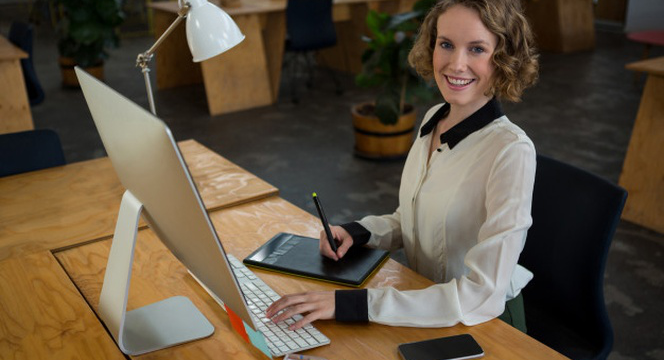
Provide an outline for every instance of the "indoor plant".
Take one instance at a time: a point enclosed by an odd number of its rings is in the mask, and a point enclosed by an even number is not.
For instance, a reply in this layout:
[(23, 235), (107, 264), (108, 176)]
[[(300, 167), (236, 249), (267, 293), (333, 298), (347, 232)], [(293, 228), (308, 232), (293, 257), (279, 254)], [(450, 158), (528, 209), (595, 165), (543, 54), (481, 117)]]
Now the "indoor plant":
[(79, 65), (95, 76), (103, 79), (103, 60), (108, 57), (107, 49), (111, 46), (115, 47), (120, 43), (116, 29), (122, 22), (124, 17), (119, 0), (56, 0), (60, 8), (60, 16), (58, 30), (58, 48), (60, 55), (60, 62), (63, 73), (63, 81), (64, 85), (79, 86), (73, 71), (73, 66)]
[(355, 151), (358, 156), (366, 158), (401, 158), (407, 153), (411, 145), (416, 117), (412, 101), (416, 99), (429, 99), (433, 93), (428, 84), (421, 79), (408, 63), (407, 57), (414, 43), (417, 31), (424, 16), (436, 0), (419, 0), (410, 12), (393, 15), (369, 11), (366, 23), (371, 35), (363, 37), (368, 46), (362, 56), (362, 72), (356, 76), (356, 85), (377, 88), (375, 100), (369, 103), (358, 104), (352, 108), (353, 122), (356, 132), (356, 142)]

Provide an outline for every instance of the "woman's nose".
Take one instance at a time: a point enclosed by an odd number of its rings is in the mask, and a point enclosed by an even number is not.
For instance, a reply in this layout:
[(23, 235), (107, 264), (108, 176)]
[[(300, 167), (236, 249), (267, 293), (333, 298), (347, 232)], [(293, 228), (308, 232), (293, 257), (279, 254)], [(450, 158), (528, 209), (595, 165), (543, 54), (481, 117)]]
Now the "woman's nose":
[(464, 52), (459, 50), (455, 49), (451, 55), (450, 62), (449, 66), (452, 71), (459, 72), (464, 72), (466, 69), (467, 64), (467, 60), (465, 55)]

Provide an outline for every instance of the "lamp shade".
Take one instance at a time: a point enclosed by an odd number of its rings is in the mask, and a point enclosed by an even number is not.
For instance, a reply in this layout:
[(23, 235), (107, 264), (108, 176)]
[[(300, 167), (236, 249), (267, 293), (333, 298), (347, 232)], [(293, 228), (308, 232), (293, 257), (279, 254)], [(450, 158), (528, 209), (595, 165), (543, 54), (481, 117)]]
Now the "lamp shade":
[(186, 28), (186, 35), (190, 50), (193, 56), (193, 62), (200, 62), (220, 54), (240, 43), (245, 37), (230, 16), (218, 7), (205, 0), (188, 0), (191, 6), (187, 15)]

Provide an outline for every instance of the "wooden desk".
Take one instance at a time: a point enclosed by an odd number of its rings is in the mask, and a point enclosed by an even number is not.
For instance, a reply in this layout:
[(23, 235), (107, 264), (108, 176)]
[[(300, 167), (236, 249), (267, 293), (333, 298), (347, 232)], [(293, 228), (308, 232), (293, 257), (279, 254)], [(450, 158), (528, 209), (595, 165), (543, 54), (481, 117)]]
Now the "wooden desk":
[(29, 130), (34, 128), (32, 117), (23, 75), (20, 60), (28, 57), (28, 54), (12, 44), (0, 34), (0, 81), (3, 85), (4, 90), (0, 92), (0, 133), (8, 133)]
[[(114, 230), (121, 199), (124, 189), (116, 175), (108, 158), (102, 158), (8, 177), (0, 178), (0, 259), (60, 248), (83, 242), (110, 236)], [(278, 194), (276, 188), (192, 140), (178, 143), (207, 208), (213, 210)]]
[[(149, 229), (140, 232), (137, 244), (128, 307), (132, 309), (175, 295), (186, 295), (215, 326), (216, 332), (209, 338), (142, 356), (147, 359), (204, 358), (261, 359), (262, 355), (233, 332), (227, 315), (202, 289)], [(499, 320), (494, 320), (478, 326), (468, 327), (460, 325), (451, 328), (427, 329), (392, 327), (375, 324), (345, 324), (332, 321), (319, 321), (315, 325), (333, 341), (330, 345), (307, 351), (307, 354), (333, 359), (399, 359), (396, 349), (396, 344), (461, 333), (471, 333), (486, 351), (486, 359), (563, 359), (563, 356)], [(277, 196), (217, 211), (211, 215), (226, 250), (241, 259), (279, 231), (288, 231), (316, 237), (321, 227), (317, 218), (278, 197)], [(72, 280), (96, 312), (103, 279), (103, 273), (110, 248), (110, 239), (68, 249), (55, 254)], [(400, 289), (421, 289), (432, 283), (390, 259), (369, 282), (368, 287), (393, 286)], [(254, 271), (280, 294), (311, 290), (332, 290), (340, 286), (258, 270)]]
[(112, 339), (51, 252), (43, 251), (26, 256), (8, 259), (0, 261), (0, 325), (0, 359), (108, 359), (121, 360), (126, 359)]
[[(203, 82), (205, 87), (209, 113), (215, 115), (273, 104), (277, 100), (279, 90), (286, 32), (286, 21), (285, 16), (286, 0), (241, 0), (240, 7), (222, 8), (232, 17), (246, 37), (244, 41), (229, 51), (200, 63), (193, 63), (186, 39), (185, 26), (180, 26), (166, 39), (156, 53), (156, 77), (158, 90)], [(359, 36), (368, 32), (364, 23), (368, 9), (395, 11), (399, 8), (398, 0), (334, 0), (333, 15), (338, 34), (338, 45), (321, 53), (321, 62), (341, 70), (359, 72), (361, 55), (365, 47)], [(154, 12), (154, 32), (157, 39), (175, 19), (178, 8), (177, 2), (157, 2), (150, 5)], [(402, 0), (406, 5), (412, 0)]]
[[(109, 237), (98, 239), (99, 231), (89, 238), (82, 236), (62, 249), (62, 241), (44, 241), (40, 246), (46, 249), (29, 253), (12, 252), (13, 256), (0, 262), (0, 359), (69, 359), (73, 358), (124, 359), (95, 314), (111, 241)], [(128, 308), (133, 309), (175, 294), (188, 296), (215, 327), (215, 334), (209, 338), (142, 355), (139, 359), (264, 359), (263, 355), (233, 332), (227, 315), (188, 274), (185, 269), (161, 243), (150, 229), (144, 228), (139, 233), (134, 259)], [(315, 325), (332, 339), (332, 344), (307, 352), (333, 359), (399, 359), (395, 347), (399, 343), (462, 333), (471, 333), (485, 349), (487, 359), (566, 359), (556, 352), (499, 320), (472, 327), (456, 326), (451, 328), (427, 329), (391, 327), (374, 324), (346, 324), (320, 320)], [(211, 218), (226, 249), (239, 258), (244, 257), (277, 232), (288, 231), (316, 237), (320, 226), (317, 218), (276, 196), (270, 196), (237, 205), (212, 211)], [(90, 176), (67, 176), (58, 187), (73, 190), (68, 193), (61, 191), (49, 198), (39, 199), (45, 192), (34, 186), (33, 192), (21, 189), (23, 200), (11, 197), (15, 203), (40, 201), (53, 207), (92, 206), (96, 202), (111, 204), (105, 197), (112, 193), (120, 196), (113, 171), (101, 160), (81, 163), (77, 173)], [(420, 289), (432, 283), (390, 259), (368, 283), (371, 287), (392, 286), (401, 289)], [(333, 289), (335, 285), (257, 270), (258, 275), (280, 293), (319, 289)], [(74, 219), (67, 219), (65, 210), (58, 210), (63, 222), (70, 227), (80, 227), (85, 230), (69, 230), (74, 234), (85, 234), (99, 219), (79, 217), (82, 212), (72, 209), (77, 214)], [(40, 217), (49, 215), (22, 213), (24, 229), (33, 229), (40, 238), (47, 229)], [(29, 174), (34, 184), (52, 182), (57, 173), (40, 171)], [(195, 142), (185, 142), (183, 150), (189, 163), (193, 151), (186, 149), (188, 145), (201, 149)], [(192, 171), (197, 184), (201, 184), (199, 177), (209, 173)], [(208, 150), (201, 150), (200, 156), (215, 158)], [(13, 232), (0, 233), (1, 244)], [(19, 222), (3, 213), (1, 229), (7, 219)], [(115, 210), (107, 211), (112, 223), (115, 219)], [(0, 194), (5, 194), (5, 183), (0, 182)], [(23, 241), (32, 242), (30, 234), (24, 234)], [(54, 225), (56, 237), (62, 235)]]
[(664, 151), (664, 103), (662, 96), (664, 92), (664, 57), (651, 59), (635, 62), (627, 65), (626, 69), (647, 73), (648, 75), (625, 158), (619, 182), (628, 192), (628, 197), (623, 213), (623, 218), (664, 234), (664, 159), (662, 155)]

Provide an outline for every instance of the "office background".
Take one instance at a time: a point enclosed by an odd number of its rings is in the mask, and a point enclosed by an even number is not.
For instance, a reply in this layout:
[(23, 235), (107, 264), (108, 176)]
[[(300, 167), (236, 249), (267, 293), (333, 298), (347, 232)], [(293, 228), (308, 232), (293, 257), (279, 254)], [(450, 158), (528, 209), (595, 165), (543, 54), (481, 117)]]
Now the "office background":
[[(274, 105), (217, 116), (208, 115), (203, 84), (155, 92), (158, 115), (169, 124), (177, 140), (194, 139), (279, 188), (283, 198), (315, 214), (309, 195), (315, 190), (323, 198), (332, 224), (350, 221), (368, 214), (388, 213), (396, 207), (402, 161), (372, 162), (353, 157), (353, 136), (349, 108), (359, 100), (370, 100), (372, 90), (357, 88), (349, 74), (337, 73), (345, 91), (339, 97), (326, 73), (318, 69), (313, 89), (300, 88), (301, 102), (296, 105), (290, 102), (288, 76), (282, 76), (280, 98)], [(546, 52), (541, 53), (540, 83), (527, 91), (521, 104), (504, 103), (505, 113), (531, 136), (539, 152), (580, 167), (617, 183), (644, 85), (645, 75), (635, 81), (634, 74), (624, 68), (625, 64), (641, 59), (642, 45), (628, 41), (618, 23), (597, 22), (595, 49), (565, 54)], [(664, 235), (623, 221), (619, 226), (610, 251), (606, 272), (605, 295), (616, 338), (610, 360), (644, 359), (664, 360)], [(52, 128), (60, 134), (68, 163), (106, 156), (80, 90), (62, 88), (52, 25), (45, 19), (36, 26), (34, 56), (35, 69), (46, 94), (45, 102), (31, 109), (36, 128)], [(152, 35), (141, 33), (139, 27), (123, 38), (120, 47), (111, 51), (105, 70), (106, 82), (121, 93), (144, 107), (148, 107), (143, 80), (139, 69), (134, 67), (135, 57), (153, 43)], [(0, 3), (0, 31), (6, 37), (11, 20), (27, 20), (26, 6), (5, 0)], [(664, 47), (651, 49), (650, 57), (664, 56)], [(418, 106), (420, 119), (429, 104)], [(405, 261), (401, 254), (395, 253), (395, 259)]]

